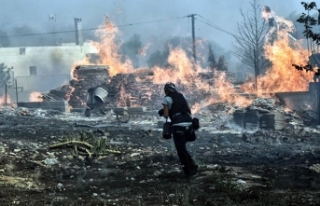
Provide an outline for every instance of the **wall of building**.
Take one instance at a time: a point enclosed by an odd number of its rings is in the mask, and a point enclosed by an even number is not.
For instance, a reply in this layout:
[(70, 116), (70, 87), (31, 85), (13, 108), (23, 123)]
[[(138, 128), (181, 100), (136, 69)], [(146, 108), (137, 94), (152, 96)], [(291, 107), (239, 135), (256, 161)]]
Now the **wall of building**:
[(13, 67), (13, 75), (17, 82), (21, 92), (32, 92), (36, 91), (41, 92), (47, 92), (51, 89), (54, 89), (70, 81), (71, 70), (74, 64), (81, 61), (90, 53), (96, 53), (96, 50), (90, 43), (86, 42), (82, 45), (70, 44), (63, 44), (59, 46), (28, 47), (13, 47), (9, 48), (5, 47), (0, 47), (0, 63), (4, 63), (5, 66), (9, 67)]

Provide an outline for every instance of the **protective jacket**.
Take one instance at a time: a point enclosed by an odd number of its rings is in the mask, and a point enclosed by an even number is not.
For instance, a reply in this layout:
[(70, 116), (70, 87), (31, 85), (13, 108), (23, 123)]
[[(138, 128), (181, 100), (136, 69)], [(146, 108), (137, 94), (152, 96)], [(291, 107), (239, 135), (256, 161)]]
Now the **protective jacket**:
[(192, 121), (191, 114), (191, 112), (188, 106), (188, 104), (186, 100), (182, 94), (178, 92), (170, 92), (167, 96), (171, 97), (173, 102), (171, 107), (169, 110), (169, 116), (173, 124), (183, 122), (187, 122)]

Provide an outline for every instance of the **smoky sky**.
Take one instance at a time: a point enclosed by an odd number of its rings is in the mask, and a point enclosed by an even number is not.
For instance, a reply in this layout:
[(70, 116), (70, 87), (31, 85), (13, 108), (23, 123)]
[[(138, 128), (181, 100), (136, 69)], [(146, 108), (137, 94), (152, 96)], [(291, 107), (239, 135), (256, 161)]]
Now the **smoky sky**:
[[(49, 31), (62, 32), (55, 37), (49, 34), (45, 35), (37, 35), (33, 37), (33, 41), (38, 41), (45, 44), (48, 39), (56, 41), (69, 42), (74, 39), (74, 33), (64, 32), (74, 30), (74, 18), (82, 18), (82, 29), (89, 29), (82, 34), (87, 38), (93, 37), (93, 30), (90, 29), (96, 28), (103, 22), (106, 15), (119, 27), (119, 38), (128, 39), (135, 34), (140, 34), (142, 43), (157, 47), (163, 40), (178, 36), (186, 37), (191, 36), (191, 19), (185, 16), (192, 14), (197, 14), (195, 22), (195, 33), (196, 37), (204, 38), (217, 43), (222, 48), (228, 50), (232, 49), (233, 37), (227, 32), (234, 33), (236, 28), (237, 22), (241, 21), (240, 10), (249, 11), (252, 0), (90, 0), (2, 0), (0, 8), (0, 37), (5, 32), (13, 43), (24, 37), (10, 37), (10, 35), (20, 33), (44, 33)], [(301, 4), (301, 0), (260, 0), (261, 7), (267, 5), (279, 16), (286, 17), (293, 13), (300, 14), (305, 11)], [(49, 19), (53, 14), (55, 21)]]

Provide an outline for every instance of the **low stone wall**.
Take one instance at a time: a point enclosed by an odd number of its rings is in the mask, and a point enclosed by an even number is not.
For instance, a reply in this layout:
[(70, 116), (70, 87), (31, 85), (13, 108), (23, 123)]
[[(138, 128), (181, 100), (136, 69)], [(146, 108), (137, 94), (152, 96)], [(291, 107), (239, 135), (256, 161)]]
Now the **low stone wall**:
[(68, 105), (67, 101), (56, 101), (54, 102), (18, 102), (18, 107), (35, 108), (37, 108), (45, 110), (58, 110), (62, 112), (68, 112)]

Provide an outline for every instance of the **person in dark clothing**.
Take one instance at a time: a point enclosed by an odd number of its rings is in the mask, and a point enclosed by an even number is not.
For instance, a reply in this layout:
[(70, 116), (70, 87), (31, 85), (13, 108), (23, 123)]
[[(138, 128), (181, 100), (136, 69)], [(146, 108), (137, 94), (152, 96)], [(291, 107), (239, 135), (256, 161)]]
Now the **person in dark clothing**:
[(189, 140), (191, 135), (195, 135), (194, 131), (192, 127), (192, 120), (191, 111), (189, 106), (184, 96), (176, 90), (175, 83), (167, 82), (164, 87), (165, 96), (162, 103), (163, 109), (159, 110), (159, 115), (167, 119), (169, 117), (171, 121), (171, 129), (175, 147), (185, 175), (189, 177), (196, 174), (198, 169), (198, 164), (197, 166), (189, 153), (186, 148), (186, 144)]

